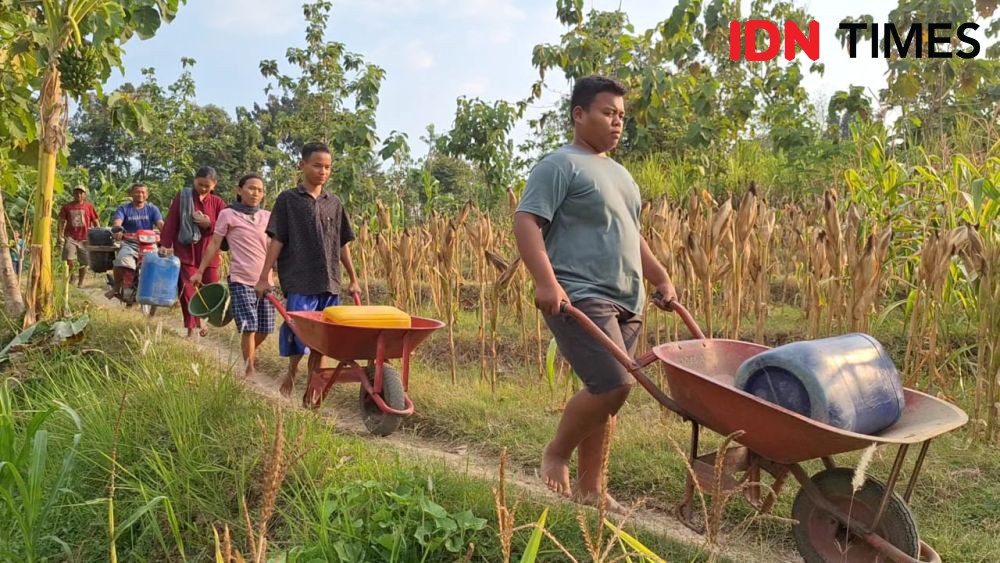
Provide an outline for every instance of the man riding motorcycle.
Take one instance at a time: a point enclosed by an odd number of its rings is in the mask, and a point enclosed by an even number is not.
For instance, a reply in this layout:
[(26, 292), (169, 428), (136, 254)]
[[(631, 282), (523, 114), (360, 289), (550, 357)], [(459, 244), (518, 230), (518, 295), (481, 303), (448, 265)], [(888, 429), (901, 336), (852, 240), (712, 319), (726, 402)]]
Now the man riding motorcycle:
[(113, 279), (112, 288), (105, 294), (109, 299), (120, 295), (125, 271), (130, 270), (134, 272), (138, 268), (139, 258), (139, 242), (134, 235), (143, 230), (161, 230), (164, 223), (160, 210), (153, 204), (148, 202), (149, 191), (147, 185), (140, 183), (135, 183), (129, 190), (132, 202), (119, 206), (114, 213), (111, 224), (115, 240), (123, 241), (114, 261)]

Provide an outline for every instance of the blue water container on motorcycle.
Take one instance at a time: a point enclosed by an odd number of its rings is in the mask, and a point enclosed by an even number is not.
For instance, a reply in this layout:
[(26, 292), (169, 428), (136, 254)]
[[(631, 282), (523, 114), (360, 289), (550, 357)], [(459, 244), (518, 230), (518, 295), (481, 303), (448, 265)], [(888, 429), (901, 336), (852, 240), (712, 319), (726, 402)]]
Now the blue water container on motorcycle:
[(137, 300), (140, 304), (162, 307), (170, 307), (174, 305), (178, 296), (178, 283), (181, 265), (179, 259), (174, 256), (161, 257), (155, 252), (149, 252), (144, 256), (139, 274)]

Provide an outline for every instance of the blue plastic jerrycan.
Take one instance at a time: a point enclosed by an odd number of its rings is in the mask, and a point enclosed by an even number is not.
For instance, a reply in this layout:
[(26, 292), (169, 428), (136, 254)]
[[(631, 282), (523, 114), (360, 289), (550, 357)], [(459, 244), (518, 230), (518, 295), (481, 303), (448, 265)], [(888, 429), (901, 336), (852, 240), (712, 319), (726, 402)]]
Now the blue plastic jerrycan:
[(749, 358), (737, 371), (735, 386), (761, 398), (818, 421), (849, 431), (865, 434), (874, 434), (894, 424), (900, 417), (904, 408), (904, 394), (898, 371), (881, 344), (869, 335), (855, 333), (823, 339), (797, 342), (774, 348)]
[(178, 296), (178, 283), (180, 272), (180, 260), (174, 256), (161, 257), (155, 252), (149, 252), (144, 255), (139, 275), (137, 295), (137, 301), (142, 304), (163, 307), (170, 307), (174, 305)]

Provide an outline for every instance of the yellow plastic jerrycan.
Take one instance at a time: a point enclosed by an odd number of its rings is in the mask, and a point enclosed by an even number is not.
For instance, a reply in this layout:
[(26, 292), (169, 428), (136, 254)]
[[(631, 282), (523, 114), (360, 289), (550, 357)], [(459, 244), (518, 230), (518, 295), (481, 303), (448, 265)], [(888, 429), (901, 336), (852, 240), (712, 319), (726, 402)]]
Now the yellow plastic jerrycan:
[(325, 308), (323, 312), (324, 320), (335, 324), (347, 326), (373, 328), (401, 328), (406, 329), (411, 328), (411, 316), (394, 306), (343, 306), (339, 305)]

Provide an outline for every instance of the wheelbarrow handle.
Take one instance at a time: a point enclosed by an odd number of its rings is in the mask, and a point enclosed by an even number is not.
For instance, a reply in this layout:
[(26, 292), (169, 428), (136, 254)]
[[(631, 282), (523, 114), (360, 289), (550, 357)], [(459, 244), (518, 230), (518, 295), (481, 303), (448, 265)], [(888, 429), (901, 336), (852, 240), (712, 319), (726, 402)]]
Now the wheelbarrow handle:
[(639, 364), (624, 350), (606, 334), (588, 317), (581, 311), (568, 302), (563, 302), (560, 306), (560, 312), (569, 316), (573, 319), (593, 338), (630, 372), (637, 372), (640, 368)]
[[(691, 334), (696, 339), (705, 339), (705, 335), (688, 310), (674, 299), (671, 299), (666, 302), (666, 308), (679, 315)], [(659, 291), (655, 291), (650, 297), (655, 301), (663, 301), (663, 296)]]
[(704, 333), (689, 311), (682, 305), (676, 301), (673, 300), (668, 303), (668, 308), (679, 316), (686, 326), (691, 335), (696, 339), (707, 339)]
[(268, 289), (264, 295), (270, 301), (284, 321), (291, 326), (294, 325), (294, 322), (281, 302), (281, 300), (276, 297), (273, 289)]
[(588, 317), (581, 311), (569, 303), (561, 303), (560, 311), (570, 316), (593, 338), (605, 349), (615, 357), (647, 392), (651, 394), (660, 404), (686, 419), (691, 418), (674, 399), (665, 393), (642, 372), (642, 364), (633, 359), (627, 352), (619, 346)]

